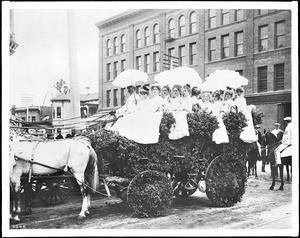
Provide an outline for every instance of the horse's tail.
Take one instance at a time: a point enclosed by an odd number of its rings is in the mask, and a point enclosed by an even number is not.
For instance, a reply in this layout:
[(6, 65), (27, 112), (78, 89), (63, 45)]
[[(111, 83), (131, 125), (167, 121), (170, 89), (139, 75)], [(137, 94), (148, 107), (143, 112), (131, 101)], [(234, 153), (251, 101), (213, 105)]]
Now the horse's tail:
[(97, 155), (94, 150), (91, 146), (88, 146), (88, 147), (90, 151), (90, 155), (89, 162), (91, 166), (90, 167), (89, 176), (91, 176), (90, 179), (90, 185), (94, 191), (95, 190), (98, 191), (99, 189), (99, 175), (98, 164), (98, 160)]

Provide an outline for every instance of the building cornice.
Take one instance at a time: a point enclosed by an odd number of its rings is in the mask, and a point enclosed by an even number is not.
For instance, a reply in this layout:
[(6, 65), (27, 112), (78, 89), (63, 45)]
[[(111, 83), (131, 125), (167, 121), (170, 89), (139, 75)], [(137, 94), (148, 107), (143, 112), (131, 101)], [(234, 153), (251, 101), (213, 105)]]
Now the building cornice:
[(95, 24), (99, 29), (102, 28), (104, 28), (111, 25), (116, 23), (119, 22), (123, 21), (130, 18), (135, 17), (139, 15), (142, 15), (145, 11), (149, 11), (151, 9), (140, 9), (136, 10), (130, 10), (120, 14), (114, 16), (106, 19)]

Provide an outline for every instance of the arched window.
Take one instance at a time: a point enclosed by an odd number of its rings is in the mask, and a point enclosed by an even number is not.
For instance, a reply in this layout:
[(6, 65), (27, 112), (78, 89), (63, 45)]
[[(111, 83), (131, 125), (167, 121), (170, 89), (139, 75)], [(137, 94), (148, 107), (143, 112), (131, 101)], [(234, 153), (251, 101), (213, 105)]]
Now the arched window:
[(121, 36), (121, 51), (122, 53), (126, 51), (126, 38), (124, 34)]
[(171, 37), (175, 37), (175, 28), (174, 19), (170, 19), (168, 23), (168, 36)]
[(146, 27), (144, 31), (144, 42), (145, 46), (148, 46), (150, 43), (150, 34), (149, 27)]
[(107, 40), (106, 49), (106, 55), (109, 56), (111, 55), (111, 43), (110, 39)]
[(184, 16), (180, 16), (179, 21), (179, 36), (184, 36), (185, 34), (185, 17)]
[(138, 30), (136, 32), (136, 48), (140, 48), (141, 46), (141, 32), (142, 31)]
[(115, 54), (119, 53), (118, 52), (118, 47), (119, 47), (118, 43), (118, 39), (116, 36), (113, 41), (114, 53)]
[(153, 28), (153, 43), (155, 44), (160, 42), (159, 33), (159, 28), (158, 24), (155, 24)]
[(194, 12), (193, 11), (190, 15), (190, 34), (195, 33), (196, 31), (196, 13)]

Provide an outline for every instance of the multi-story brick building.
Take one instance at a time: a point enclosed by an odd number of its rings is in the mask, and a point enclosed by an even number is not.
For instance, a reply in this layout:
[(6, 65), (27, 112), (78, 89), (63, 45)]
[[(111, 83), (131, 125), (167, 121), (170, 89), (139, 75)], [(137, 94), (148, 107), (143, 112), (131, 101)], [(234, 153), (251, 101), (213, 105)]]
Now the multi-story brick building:
[(170, 56), (174, 57), (178, 66), (183, 65), (194, 68), (203, 80), (217, 69), (227, 69), (237, 71), (248, 79), (249, 83), (245, 88), (245, 94), (248, 104), (255, 104), (258, 110), (264, 112), (265, 116), (262, 128), (272, 129), (275, 122), (279, 121), (283, 127), (283, 118), (291, 115), (291, 10), (243, 9), (155, 9), (151, 10), (141, 9), (126, 12), (95, 24), (99, 30), (99, 108), (110, 110), (124, 104), (126, 90), (111, 86), (113, 80), (122, 70), (134, 68), (147, 72), (149, 76), (149, 84), (154, 83), (154, 75), (168, 68)]

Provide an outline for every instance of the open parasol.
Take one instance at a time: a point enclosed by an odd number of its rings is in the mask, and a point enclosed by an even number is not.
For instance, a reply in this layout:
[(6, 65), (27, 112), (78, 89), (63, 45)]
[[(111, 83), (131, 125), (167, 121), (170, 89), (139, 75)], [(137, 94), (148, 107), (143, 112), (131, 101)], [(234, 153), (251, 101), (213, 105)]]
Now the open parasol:
[(247, 79), (239, 74), (238, 72), (229, 70), (216, 70), (215, 72), (211, 74), (207, 77), (205, 82), (201, 85), (202, 90), (209, 91), (224, 90), (228, 87), (236, 89), (238, 87), (249, 84), (248, 83), (248, 79)]
[(147, 82), (148, 78), (148, 77), (147, 73), (144, 72), (139, 70), (133, 69), (128, 69), (120, 73), (112, 83), (112, 85), (119, 87), (124, 88), (124, 87), (133, 86)]
[(171, 87), (176, 84), (178, 84), (182, 86), (188, 83), (191, 87), (196, 86), (200, 86), (200, 85), (202, 81), (197, 71), (192, 68), (191, 68), (183, 66), (177, 68), (166, 71), (164, 71), (156, 75), (155, 74), (154, 81), (157, 82), (159, 85), (163, 86), (168, 85)]

